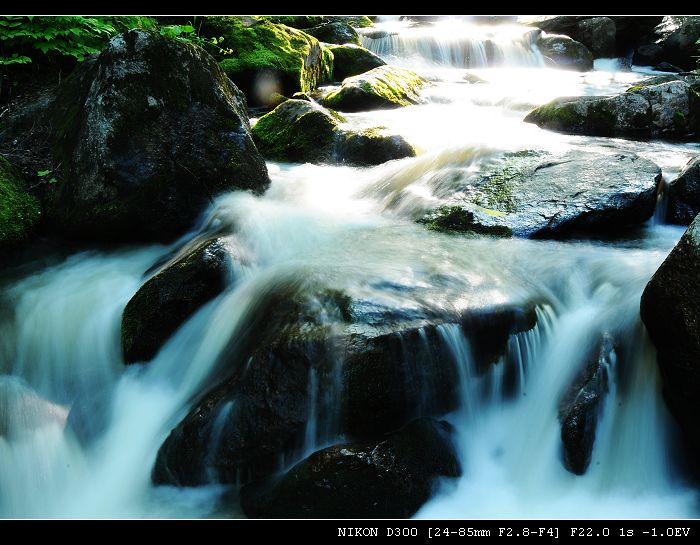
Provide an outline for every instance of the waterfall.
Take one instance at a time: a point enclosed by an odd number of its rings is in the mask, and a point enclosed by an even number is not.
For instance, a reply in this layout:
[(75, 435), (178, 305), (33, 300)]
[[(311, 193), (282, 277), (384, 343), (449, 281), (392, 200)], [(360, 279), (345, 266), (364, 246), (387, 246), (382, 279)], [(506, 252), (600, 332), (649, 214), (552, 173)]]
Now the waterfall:
[(536, 46), (539, 31), (528, 27), (501, 25), (494, 27), (479, 25), (461, 21), (447, 21), (437, 25), (411, 25), (404, 22), (391, 22), (374, 28), (366, 29), (360, 33), (363, 46), (380, 56), (398, 64), (415, 67), (416, 63), (436, 67), (477, 68), (501, 66), (543, 66), (543, 59)]
[[(613, 359), (603, 365), (611, 384), (600, 415), (590, 469), (581, 477), (568, 472), (562, 464), (560, 426), (557, 417), (559, 399), (580, 366), (580, 359), (600, 330), (600, 301), (593, 300), (557, 315), (540, 311), (539, 328), (511, 339), (510, 349), (519, 365), (519, 384), (513, 397), (494, 397), (479, 404), (477, 418), (470, 404), (470, 411), (458, 410), (450, 418), (458, 432), (459, 448), (465, 470), (457, 484), (445, 483), (441, 492), (418, 513), (418, 517), (537, 518), (557, 517), (578, 518), (693, 516), (696, 492), (679, 487), (667, 447), (673, 425), (662, 400), (653, 347), (639, 323), (622, 334), (627, 358), (620, 370)], [(444, 338), (464, 370), (471, 368), (466, 342), (457, 328), (444, 328)], [(464, 395), (474, 397), (473, 388), (466, 388)], [(465, 373), (469, 383), (479, 378)]]

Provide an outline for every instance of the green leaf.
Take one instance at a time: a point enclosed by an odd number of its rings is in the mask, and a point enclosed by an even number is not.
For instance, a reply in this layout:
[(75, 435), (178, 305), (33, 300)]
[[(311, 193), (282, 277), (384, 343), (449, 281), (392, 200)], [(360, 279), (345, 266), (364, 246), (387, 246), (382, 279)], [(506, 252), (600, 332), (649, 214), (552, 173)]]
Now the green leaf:
[(36, 171), (38, 172), (36, 173), (38, 177), (44, 177), (51, 173), (51, 170), (44, 170), (40, 171)]

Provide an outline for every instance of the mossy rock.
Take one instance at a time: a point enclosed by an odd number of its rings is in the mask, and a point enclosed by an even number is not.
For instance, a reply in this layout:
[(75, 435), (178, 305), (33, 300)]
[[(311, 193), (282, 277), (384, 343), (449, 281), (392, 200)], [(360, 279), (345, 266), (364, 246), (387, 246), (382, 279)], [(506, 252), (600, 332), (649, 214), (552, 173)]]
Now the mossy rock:
[(225, 289), (228, 283), (230, 259), (226, 241), (222, 239), (211, 239), (200, 244), (161, 270), (141, 287), (128, 303), (124, 311), (121, 328), (123, 353), (126, 363), (150, 361), (163, 345), (172, 335), (194, 312)]
[(419, 91), (428, 82), (410, 70), (388, 66), (381, 66), (362, 74), (344, 79), (340, 88), (332, 91), (323, 97), (321, 102), (324, 106), (342, 111), (353, 112), (389, 108), (393, 108), (424, 103), (424, 99), (420, 98)]
[(587, 232), (606, 231), (642, 223), (652, 216), (655, 208), (657, 186), (661, 175), (658, 165), (632, 154), (619, 154), (613, 155), (573, 151), (558, 156), (530, 149), (514, 153), (507, 153), (484, 164), (482, 172), (476, 173), (464, 172), (464, 178), (455, 180), (455, 194), (443, 206), (418, 220), (429, 228), (442, 231), (505, 236), (509, 234), (538, 238), (562, 238)]
[(371, 18), (365, 15), (355, 16), (339, 16), (326, 16), (326, 20), (333, 21), (341, 21), (346, 23), (355, 28), (364, 28), (373, 26), (374, 24)]
[(512, 231), (508, 226), (494, 224), (490, 225), (482, 220), (478, 222), (474, 210), (470, 210), (463, 206), (443, 206), (419, 219), (418, 222), (424, 225), (429, 229), (442, 232), (453, 233), (463, 233), (481, 235), (490, 235), (500, 237), (508, 237), (512, 236)]
[(265, 157), (273, 159), (302, 162), (310, 162), (319, 161), (328, 158), (329, 153), (328, 148), (335, 142), (335, 132), (339, 122), (345, 121), (341, 116), (310, 101), (291, 99), (281, 104), (271, 112), (261, 117), (252, 129), (253, 137), (258, 148)]
[(225, 38), (221, 45), (224, 50), (234, 50), (231, 54), (220, 53), (216, 56), (225, 72), (244, 92), (252, 104), (267, 104), (267, 95), (277, 92), (288, 96), (297, 91), (309, 91), (332, 77), (332, 54), (323, 51), (321, 45), (317, 39), (300, 30), (280, 24), (275, 24), (265, 18), (249, 17), (204, 17), (199, 32), (206, 38)]
[(352, 26), (344, 22), (338, 21), (328, 21), (304, 30), (309, 34), (317, 38), (319, 41), (331, 44), (354, 44), (359, 46), (361, 42), (358, 34)]
[(275, 24), (279, 24), (298, 29), (306, 29), (320, 24), (326, 20), (326, 16), (281, 16), (264, 16), (261, 17)]
[(324, 108), (313, 101), (290, 99), (259, 119), (252, 131), (257, 146), (264, 156), (272, 159), (296, 162), (307, 162), (344, 163), (356, 165), (376, 165), (390, 160), (415, 156), (415, 150), (401, 136), (390, 134), (386, 129), (376, 128), (358, 131), (345, 128), (340, 125), (346, 120), (335, 111)]
[(24, 107), (16, 109), (0, 127), (0, 147), (28, 160), (17, 165), (28, 172), (53, 168), (53, 194), (47, 197), (46, 225), (52, 232), (78, 239), (97, 241), (171, 241), (192, 227), (198, 216), (220, 193), (240, 188), (260, 193), (270, 184), (266, 166), (251, 138), (245, 98), (210, 55), (197, 46), (144, 31), (132, 30), (114, 37), (99, 56), (86, 61), (58, 86)]
[(281, 24), (298, 29), (307, 29), (321, 24), (325, 22), (342, 22), (356, 28), (361, 28), (373, 26), (372, 20), (367, 16), (263, 16), (263, 18), (277, 24)]
[(336, 148), (336, 156), (340, 162), (356, 165), (377, 165), (392, 160), (416, 156), (415, 150), (402, 136), (394, 134), (384, 127), (377, 127), (369, 129), (356, 131), (343, 130)]
[(686, 78), (671, 76), (651, 79), (629, 88), (625, 92), (615, 96), (579, 97), (561, 97), (535, 109), (526, 116), (524, 121), (534, 123), (541, 127), (561, 132), (602, 136), (619, 136), (652, 137), (667, 135), (684, 136), (698, 129), (700, 117), (700, 102), (694, 89), (696, 82), (694, 77)]
[(31, 235), (37, 222), (41, 215), (41, 208), (38, 200), (31, 195), (24, 191), (24, 184), (19, 174), (4, 157), (0, 156), (0, 249), (14, 248), (27, 240)]
[(381, 58), (372, 52), (365, 48), (349, 44), (344, 45), (333, 45), (329, 46), (334, 58), (333, 65), (333, 75), (336, 80), (341, 81), (349, 77), (359, 75), (386, 64)]

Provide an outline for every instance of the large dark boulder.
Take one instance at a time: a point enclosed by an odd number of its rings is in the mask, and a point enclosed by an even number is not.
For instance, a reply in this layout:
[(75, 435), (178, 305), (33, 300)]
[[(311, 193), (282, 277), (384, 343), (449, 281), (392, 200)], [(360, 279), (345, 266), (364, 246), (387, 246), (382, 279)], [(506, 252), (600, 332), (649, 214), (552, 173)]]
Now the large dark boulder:
[(696, 451), (700, 453), (700, 421), (697, 416), (700, 412), (700, 336), (697, 331), (700, 320), (700, 291), (697, 286), (700, 275), (700, 221), (696, 218), (646, 286), (641, 301), (641, 317), (657, 350), (657, 358), (663, 381), (664, 398), (671, 412), (680, 424), (686, 438)]
[(349, 77), (359, 75), (386, 64), (381, 58), (372, 52), (365, 48), (350, 44), (343, 45), (333, 45), (328, 47), (333, 54), (333, 76), (336, 81), (341, 81)]
[(507, 351), (509, 334), (530, 329), (535, 324), (534, 310), (516, 301), (501, 305), (489, 305), (476, 296), (460, 317), (446, 312), (431, 314), (379, 306), (376, 301), (364, 300), (331, 290), (305, 288), (276, 296), (272, 302), (263, 304), (253, 318), (248, 341), (240, 344), (235, 357), (223, 366), (231, 374), (229, 379), (208, 393), (172, 431), (159, 451), (153, 474), (154, 482), (182, 485), (195, 485), (213, 481), (232, 483), (263, 477), (279, 469), (280, 459), (298, 456), (307, 439), (309, 414), (317, 414), (318, 437), (323, 443), (343, 435), (360, 441), (373, 440), (399, 428), (415, 417), (442, 415), (460, 406), (459, 365), (440, 331), (445, 320), (470, 340), (477, 367), (480, 373)]
[(209, 482), (238, 483), (268, 475), (278, 469), (280, 459), (286, 454), (295, 452), (300, 449), (309, 412), (308, 388), (309, 372), (317, 363), (316, 359), (328, 361), (323, 343), (288, 342), (286, 338), (280, 342), (273, 342), (254, 351), (245, 366), (237, 366), (233, 377), (208, 394), (171, 432), (159, 451), (153, 473), (153, 481), (158, 484), (173, 484), (183, 486), (193, 486)]
[(291, 99), (284, 102), (267, 114), (261, 117), (253, 128), (253, 136), (258, 147), (265, 157), (285, 161), (339, 163), (358, 165), (376, 165), (390, 160), (415, 156), (415, 150), (401, 136), (392, 134), (382, 128), (373, 128), (360, 131), (350, 129), (341, 124), (346, 120), (334, 111), (326, 109), (311, 101)]
[(198, 32), (206, 38), (219, 40), (219, 46), (211, 49), (224, 71), (245, 94), (251, 104), (269, 106), (275, 94), (290, 95), (297, 91), (306, 92), (331, 79), (333, 55), (314, 37), (301, 30), (280, 24), (275, 24), (264, 17), (242, 17), (212, 16), (203, 18), (199, 24)]
[(655, 208), (657, 185), (661, 178), (660, 168), (653, 163), (634, 154), (602, 154), (579, 151), (571, 151), (561, 155), (532, 151), (505, 154), (503, 160), (492, 167), (487, 166), (479, 173), (466, 173), (464, 179), (460, 178), (458, 197), (419, 220), (432, 229), (488, 234), (525, 236), (539, 238), (558, 238), (577, 233), (613, 229), (644, 222), (652, 216)]
[(547, 64), (559, 68), (580, 71), (588, 71), (593, 69), (593, 57), (589, 49), (583, 44), (563, 35), (543, 35), (537, 40), (537, 45)]
[(126, 241), (147, 240), (168, 241), (185, 232), (208, 203), (219, 193), (237, 188), (262, 192), (269, 183), (266, 167), (250, 136), (244, 97), (225, 75), (212, 57), (198, 47), (145, 31), (133, 30), (114, 37), (99, 56), (84, 63), (57, 88), (0, 122), (0, 148), (30, 171), (51, 170), (54, 181), (46, 218), (53, 231), (81, 239)]
[(424, 418), (415, 420), (381, 442), (341, 444), (318, 451), (292, 468), (285, 474), (247, 485), (241, 490), (241, 504), (247, 517), (342, 518), (411, 517), (433, 493), (435, 479), (439, 477), (458, 477), (461, 472), (460, 464), (452, 442), (452, 427), (445, 422)]
[(564, 34), (586, 45), (596, 57), (625, 57), (645, 40), (662, 18), (658, 16), (618, 16), (606, 17), (584, 16), (544, 16), (527, 23), (549, 33)]
[(305, 29), (305, 32), (318, 39), (319, 41), (332, 44), (351, 44), (360, 45), (360, 40), (358, 34), (352, 26), (345, 22), (339, 21), (329, 21), (313, 27)]
[(250, 318), (248, 338), (238, 342), (236, 350), (224, 367), (229, 377), (205, 395), (187, 416), (175, 427), (159, 450), (153, 473), (154, 482), (188, 486), (211, 482), (236, 483), (266, 476), (279, 469), (279, 460), (286, 454), (295, 452), (301, 447), (309, 411), (309, 378), (312, 368), (322, 379), (331, 373), (334, 357), (330, 331), (320, 320), (313, 308), (320, 298), (328, 314), (342, 313), (343, 297), (332, 293), (313, 297), (301, 295), (297, 285), (285, 285), (263, 300)]
[(381, 66), (359, 75), (347, 78), (343, 81), (341, 87), (334, 90), (324, 96), (321, 100), (322, 105), (339, 111), (350, 112), (365, 111), (377, 109), (394, 108), (423, 103), (424, 99), (420, 98), (419, 91), (427, 82), (412, 71), (400, 68), (388, 66)]
[(225, 289), (229, 281), (230, 259), (226, 239), (214, 239), (203, 242), (159, 271), (142, 286), (127, 304), (123, 314), (121, 330), (124, 358), (126, 363), (141, 362), (151, 360), (161, 347), (184, 322), (198, 309)]
[[(443, 325), (438, 324), (419, 327), (406, 327), (393, 331), (375, 327), (354, 327), (344, 346), (342, 402), (342, 421), (344, 433), (356, 438), (375, 437), (399, 427), (409, 419), (425, 415), (441, 415), (458, 408), (461, 403), (458, 366), (464, 362), (457, 362), (445, 341)], [(470, 348), (477, 372), (483, 372), (505, 352), (510, 334), (531, 329), (535, 324), (534, 309), (514, 304), (475, 306), (463, 312), (456, 326), (470, 343)]]
[(564, 16), (556, 16), (537, 19), (529, 24), (537, 27), (548, 33), (566, 35), (587, 47), (594, 57), (616, 57), (616, 47), (617, 27), (615, 21), (608, 17), (586, 17)]
[(534, 123), (543, 128), (568, 133), (607, 136), (626, 136), (643, 137), (667, 135), (685, 135), (698, 129), (700, 121), (700, 97), (697, 92), (698, 82), (694, 76), (665, 76), (661, 78), (655, 78), (632, 87), (624, 93), (615, 96), (571, 97), (559, 98), (535, 109), (525, 117), (525, 122)]
[(24, 182), (19, 173), (6, 159), (0, 156), (0, 252), (17, 247), (30, 238), (41, 215), (41, 208), (37, 199), (24, 190)]
[(617, 28), (615, 23), (610, 17), (594, 17), (579, 22), (577, 26), (577, 35), (572, 37), (587, 46), (595, 58), (604, 57), (614, 57), (616, 53), (616, 42)]
[(665, 16), (646, 39), (646, 43), (642, 44), (635, 52), (633, 60), (636, 64), (642, 64), (655, 65), (661, 62), (667, 62), (687, 70), (696, 69), (698, 52), (697, 43), (700, 38), (700, 16)]
[(689, 161), (682, 170), (677, 179), (669, 184), (668, 190), (668, 202), (667, 221), (677, 224), (688, 225), (693, 221), (700, 209), (700, 155)]
[(598, 425), (605, 396), (609, 389), (610, 375), (617, 358), (614, 339), (608, 334), (603, 334), (594, 351), (574, 381), (565, 393), (560, 403), (559, 412), (563, 450), (564, 465), (571, 472), (578, 475), (584, 474), (590, 464)]

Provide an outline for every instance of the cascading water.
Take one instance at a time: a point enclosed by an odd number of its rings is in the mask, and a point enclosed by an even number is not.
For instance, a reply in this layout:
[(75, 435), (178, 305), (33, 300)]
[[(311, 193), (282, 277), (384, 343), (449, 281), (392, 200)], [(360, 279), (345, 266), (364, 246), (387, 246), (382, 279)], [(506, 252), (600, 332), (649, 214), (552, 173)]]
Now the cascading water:
[(478, 68), (500, 66), (540, 66), (545, 63), (536, 46), (539, 30), (516, 25), (492, 27), (479, 25), (454, 19), (442, 21), (438, 28), (407, 22), (396, 21), (383, 23), (361, 33), (362, 45), (382, 57), (396, 64), (411, 65), (420, 64), (446, 67), (465, 68)]
[[(517, 299), (538, 302), (536, 327), (510, 337), (505, 356), (484, 370), (476, 366), (470, 338), (454, 322), (437, 325), (434, 332), (459, 379), (460, 407), (448, 417), (456, 428), (464, 476), (443, 484), (418, 517), (697, 516), (696, 498), (674, 470), (670, 421), (660, 396), (654, 353), (639, 321), (639, 299), (645, 284), (683, 231), (659, 224), (649, 225), (617, 242), (577, 241), (564, 242), (455, 237), (430, 231), (412, 221), (450, 192), (455, 174), (474, 173), (504, 152), (522, 149), (607, 149), (610, 145), (655, 160), (670, 178), (697, 149), (697, 145), (615, 140), (550, 133), (521, 122), (529, 108), (557, 96), (613, 93), (641, 79), (640, 73), (600, 71), (581, 74), (542, 68), (528, 28), (485, 27), (449, 22), (416, 28), (396, 27), (384, 38), (362, 37), (365, 44), (390, 60), (434, 75), (428, 105), (346, 115), (348, 124), (365, 127), (383, 124), (402, 134), (422, 152), (420, 156), (366, 169), (335, 166), (268, 164), (273, 185), (263, 198), (237, 192), (221, 196), (203, 218), (201, 229), (185, 238), (225, 231), (237, 257), (229, 288), (194, 314), (148, 364), (124, 367), (120, 352), (120, 319), (124, 306), (150, 273), (178, 248), (151, 247), (75, 254), (52, 265), (36, 265), (34, 272), (10, 271), (3, 282), (0, 351), (0, 517), (120, 517), (233, 516), (214, 471), (207, 471), (209, 486), (182, 488), (152, 486), (151, 472), (160, 444), (203, 394), (242, 361), (231, 359), (266, 295), (287, 283), (314, 279), (408, 314), (443, 304), (443, 281), (467, 299), (476, 294), (493, 303)], [(571, 475), (562, 465), (558, 403), (601, 333), (613, 333), (624, 356), (611, 361), (590, 466), (584, 476)], [(333, 366), (309, 370), (307, 423), (299, 445), (280, 465), (287, 465), (319, 448), (342, 441), (340, 422), (343, 358), (338, 355)], [(236, 410), (236, 399), (223, 405), (210, 424), (208, 447), (212, 456), (218, 450), (228, 414)], [(466, 83), (464, 68), (479, 67), (480, 83)], [(319, 323), (334, 323), (321, 303), (314, 310)], [(435, 339), (422, 327), (417, 346), (430, 346)], [(412, 375), (427, 389), (431, 383), (415, 368)], [(420, 410), (431, 410), (427, 395)]]

